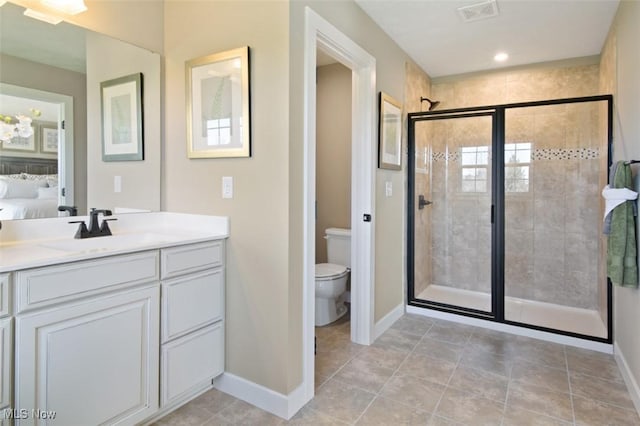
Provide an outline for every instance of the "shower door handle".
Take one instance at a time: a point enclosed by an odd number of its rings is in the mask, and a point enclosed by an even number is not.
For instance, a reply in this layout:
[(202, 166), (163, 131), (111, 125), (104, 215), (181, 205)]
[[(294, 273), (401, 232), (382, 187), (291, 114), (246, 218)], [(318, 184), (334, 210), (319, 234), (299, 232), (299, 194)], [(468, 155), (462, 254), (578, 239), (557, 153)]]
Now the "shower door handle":
[(424, 209), (425, 206), (428, 205), (432, 204), (432, 201), (426, 200), (424, 197), (424, 195), (419, 195), (418, 203), (418, 207), (420, 210)]

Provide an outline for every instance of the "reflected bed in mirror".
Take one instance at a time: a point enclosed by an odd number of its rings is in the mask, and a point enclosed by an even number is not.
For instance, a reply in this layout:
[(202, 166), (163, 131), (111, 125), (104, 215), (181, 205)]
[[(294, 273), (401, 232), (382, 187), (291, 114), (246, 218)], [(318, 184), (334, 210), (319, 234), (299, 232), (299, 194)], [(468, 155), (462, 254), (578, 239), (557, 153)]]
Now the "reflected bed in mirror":
[[(41, 111), (41, 116), (31, 116), (34, 133), (31, 140), (18, 140), (14, 143), (0, 144), (0, 175), (5, 182), (9, 177), (40, 183), (57, 173), (59, 185), (56, 189), (50, 185), (36, 187), (34, 200), (39, 200), (38, 193), (47, 199), (47, 204), (56, 204), (56, 211), (30, 206), (41, 203), (28, 198), (23, 202), (1, 197), (0, 202), (8, 204), (0, 214), (2, 220), (24, 218), (43, 217), (46, 211), (58, 217), (57, 205), (76, 205), (81, 216), (91, 207), (114, 209), (119, 205), (137, 210), (156, 211), (160, 210), (160, 54), (63, 22), (57, 25), (52, 25), (23, 16), (24, 7), (7, 2), (0, 9), (0, 115), (30, 114), (32, 108)], [(101, 154), (100, 83), (132, 73), (144, 73), (144, 106), (145, 160), (134, 164), (102, 162)], [(52, 104), (55, 114), (45, 113), (49, 108), (41, 102)], [(14, 107), (9, 100), (11, 96), (22, 100)], [(24, 182), (9, 181), (11, 187), (24, 186)], [(35, 191), (31, 188), (27, 193), (32, 197)], [(32, 177), (24, 179), (25, 175), (44, 175)]]
[(57, 208), (59, 204), (58, 195), (60, 190), (57, 159), (47, 159), (12, 157), (0, 157), (0, 220), (26, 219), (52, 217), (58, 216)]

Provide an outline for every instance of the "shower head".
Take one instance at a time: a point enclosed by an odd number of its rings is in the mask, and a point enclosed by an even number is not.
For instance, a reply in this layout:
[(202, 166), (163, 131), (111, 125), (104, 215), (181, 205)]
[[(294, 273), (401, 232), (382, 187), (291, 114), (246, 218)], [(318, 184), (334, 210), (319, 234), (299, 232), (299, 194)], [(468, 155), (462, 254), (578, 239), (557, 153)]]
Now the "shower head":
[(440, 103), (440, 101), (436, 101), (430, 100), (431, 99), (425, 97), (421, 97), (420, 99), (421, 103), (426, 101), (429, 103), (429, 107), (428, 110), (430, 111), (435, 109)]

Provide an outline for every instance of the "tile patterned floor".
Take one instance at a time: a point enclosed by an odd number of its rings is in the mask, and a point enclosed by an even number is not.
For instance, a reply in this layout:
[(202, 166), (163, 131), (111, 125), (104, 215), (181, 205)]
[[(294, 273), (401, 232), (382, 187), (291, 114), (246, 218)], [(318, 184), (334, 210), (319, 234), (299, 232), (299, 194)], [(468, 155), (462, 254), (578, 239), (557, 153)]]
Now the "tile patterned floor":
[(370, 347), (350, 343), (348, 319), (317, 330), (318, 350), (316, 357), (316, 397), (288, 422), (216, 390), (210, 391), (161, 420), (158, 425), (407, 425), (486, 425), (509, 426), (544, 425), (640, 425), (640, 421), (612, 356), (469, 326), (406, 314)]

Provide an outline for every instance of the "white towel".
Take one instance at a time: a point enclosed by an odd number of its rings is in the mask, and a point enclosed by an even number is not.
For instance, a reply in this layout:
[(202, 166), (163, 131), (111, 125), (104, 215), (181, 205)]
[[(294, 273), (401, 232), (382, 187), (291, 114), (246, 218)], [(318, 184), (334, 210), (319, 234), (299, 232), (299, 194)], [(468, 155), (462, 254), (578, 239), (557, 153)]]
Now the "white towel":
[(602, 191), (602, 195), (605, 200), (605, 209), (603, 221), (606, 220), (607, 215), (616, 207), (621, 204), (629, 200), (634, 200), (638, 198), (638, 193), (629, 189), (625, 188), (611, 188), (607, 184)]

